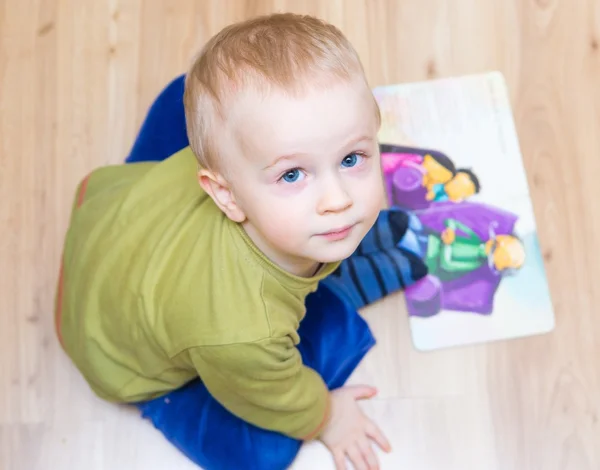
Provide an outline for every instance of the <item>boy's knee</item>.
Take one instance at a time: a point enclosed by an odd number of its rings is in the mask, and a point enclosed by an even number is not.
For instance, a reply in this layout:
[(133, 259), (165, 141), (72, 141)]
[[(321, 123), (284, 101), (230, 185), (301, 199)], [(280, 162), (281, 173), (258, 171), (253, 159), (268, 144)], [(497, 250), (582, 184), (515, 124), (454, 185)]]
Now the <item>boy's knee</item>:
[(255, 470), (285, 470), (289, 468), (295, 459), (299, 449), (284, 446), (284, 448), (271, 449), (271, 451), (256, 449), (253, 458), (252, 466), (247, 466), (244, 468)]
[(237, 433), (231, 433), (238, 436), (233, 441), (229, 443), (225, 431), (221, 439), (215, 440), (207, 438), (202, 448), (202, 461), (198, 463), (206, 470), (237, 470), (242, 468), (246, 470), (284, 470), (290, 467), (296, 457), (302, 443), (287, 436), (251, 427), (244, 430), (241, 435)]

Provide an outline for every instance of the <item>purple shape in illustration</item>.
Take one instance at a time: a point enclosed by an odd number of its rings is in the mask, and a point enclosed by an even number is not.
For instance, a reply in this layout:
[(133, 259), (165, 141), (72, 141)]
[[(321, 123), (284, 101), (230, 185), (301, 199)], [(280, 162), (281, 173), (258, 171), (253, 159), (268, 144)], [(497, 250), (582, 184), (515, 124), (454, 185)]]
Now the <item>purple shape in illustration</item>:
[(483, 265), (476, 270), (465, 275), (459, 278), (442, 282), (443, 296), (443, 308), (447, 310), (451, 310), (476, 313), (487, 315), (492, 313), (494, 295), (499, 285), (501, 278), (501, 274), (493, 270), (487, 265)]
[(415, 178), (422, 182), (423, 175), (422, 162), (424, 158), (420, 155), (412, 153), (381, 153), (382, 168), (384, 173), (386, 187), (386, 191), (390, 204), (394, 205), (393, 198), (393, 181), (396, 173), (403, 169), (409, 168), (413, 170), (410, 174), (415, 174)]
[(517, 220), (517, 216), (505, 210), (480, 202), (475, 202), (468, 200), (460, 203), (446, 202), (438, 202), (434, 204), (429, 208), (425, 210), (415, 212), (422, 224), (435, 232), (441, 233), (445, 228), (444, 222), (448, 219), (454, 219), (470, 228), (484, 241), (490, 240), (490, 228), (496, 235), (505, 234), (512, 234)]
[(428, 275), (405, 289), (405, 294), (407, 301), (407, 307), (410, 316), (429, 317), (437, 314), (442, 309), (441, 288), (441, 282), (436, 276)]
[(427, 190), (422, 183), (425, 172), (423, 161), (426, 155), (430, 155), (436, 158), (451, 162), (448, 156), (437, 150), (391, 144), (380, 144), (381, 157), (385, 180), (388, 201), (391, 205), (410, 210), (421, 210), (429, 207), (432, 203), (426, 199)]
[[(477, 269), (458, 278), (446, 281), (440, 281), (434, 276), (429, 275), (424, 279), (431, 278), (437, 279), (439, 291), (436, 291), (436, 283), (431, 280), (424, 280), (407, 289), (406, 296), (410, 316), (428, 317), (437, 314), (441, 309), (477, 313), (486, 315), (492, 313), (494, 296), (501, 280), (501, 275), (485, 263)], [(484, 242), (490, 239), (490, 235), (512, 234), (518, 217), (509, 212), (487, 204), (476, 202), (466, 201), (458, 204), (446, 202), (432, 204), (430, 208), (420, 211), (415, 211), (417, 216), (426, 229), (441, 233), (445, 228), (444, 222), (448, 219), (454, 219), (472, 229)], [(435, 307), (439, 303), (439, 308), (434, 313)]]
[(411, 210), (420, 210), (428, 208), (431, 204), (425, 197), (427, 192), (426, 188), (422, 184), (423, 178), (423, 174), (414, 168), (408, 167), (401, 167), (395, 171), (392, 180), (391, 204)]

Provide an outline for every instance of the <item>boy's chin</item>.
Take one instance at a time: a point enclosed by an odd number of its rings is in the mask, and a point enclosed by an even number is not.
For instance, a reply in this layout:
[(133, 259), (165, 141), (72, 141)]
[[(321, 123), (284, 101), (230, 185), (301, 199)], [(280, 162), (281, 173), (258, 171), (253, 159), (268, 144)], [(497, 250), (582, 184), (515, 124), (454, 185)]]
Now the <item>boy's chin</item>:
[(343, 247), (342, 246), (326, 250), (313, 258), (316, 262), (323, 263), (333, 263), (340, 262), (350, 257), (355, 251), (358, 245), (355, 245)]

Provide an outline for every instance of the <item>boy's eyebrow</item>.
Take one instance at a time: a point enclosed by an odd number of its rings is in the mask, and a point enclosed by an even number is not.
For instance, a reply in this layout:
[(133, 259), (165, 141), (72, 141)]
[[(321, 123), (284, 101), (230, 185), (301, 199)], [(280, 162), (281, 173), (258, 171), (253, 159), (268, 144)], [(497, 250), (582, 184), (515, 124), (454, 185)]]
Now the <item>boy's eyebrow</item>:
[[(373, 142), (373, 137), (366, 135), (364, 135), (357, 138), (353, 139), (344, 145), (341, 149), (342, 150), (350, 149), (354, 146), (364, 141)], [(299, 156), (304, 154), (302, 153), (295, 153), (297, 154), (284, 155), (276, 158), (274, 162), (263, 168), (263, 170), (267, 170), (274, 167), (283, 161), (291, 159)]]
[(283, 161), (288, 160), (296, 156), (298, 156), (298, 154), (292, 154), (290, 155), (286, 155), (278, 157), (274, 162), (263, 168), (263, 170), (268, 170), (274, 167)]

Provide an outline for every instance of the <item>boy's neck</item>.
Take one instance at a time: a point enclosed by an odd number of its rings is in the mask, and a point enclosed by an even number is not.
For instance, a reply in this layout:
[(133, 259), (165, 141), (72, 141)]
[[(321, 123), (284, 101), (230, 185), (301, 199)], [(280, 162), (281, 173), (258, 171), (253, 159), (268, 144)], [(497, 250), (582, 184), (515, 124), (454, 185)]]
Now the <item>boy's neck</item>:
[(311, 277), (313, 277), (317, 275), (321, 270), (324, 265), (324, 263), (318, 263), (314, 272)]

